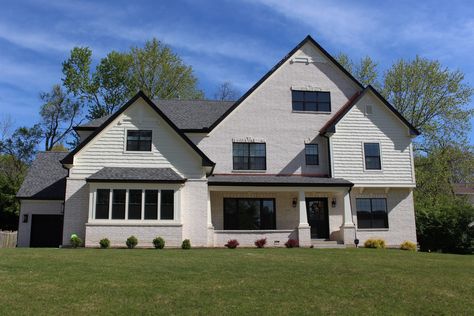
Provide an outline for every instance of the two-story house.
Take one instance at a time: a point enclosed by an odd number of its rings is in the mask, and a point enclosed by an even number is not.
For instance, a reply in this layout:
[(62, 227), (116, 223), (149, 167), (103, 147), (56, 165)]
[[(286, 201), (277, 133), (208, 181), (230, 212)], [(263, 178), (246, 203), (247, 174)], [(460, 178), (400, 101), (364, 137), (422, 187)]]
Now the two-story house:
[(81, 139), (80, 145), (69, 153), (46, 152), (38, 154), (18, 194), (21, 204), (18, 246), (49, 246), (68, 245), (71, 234), (78, 234), (88, 247), (98, 246), (99, 239), (108, 238), (114, 246), (123, 246), (127, 237), (135, 234), (141, 246), (150, 246), (155, 236), (163, 236), (168, 246), (179, 246), (183, 239), (190, 239), (193, 246), (222, 246), (230, 239), (237, 239), (243, 246), (252, 246), (256, 239), (267, 238), (269, 245), (281, 246), (289, 239), (298, 239), (301, 246), (310, 246), (314, 240), (326, 240), (352, 246), (356, 237), (362, 243), (369, 237), (384, 238), (389, 246), (397, 246), (405, 240), (416, 242), (416, 234), (412, 191), (415, 186), (412, 140), (419, 132), (371, 86), (364, 87), (309, 35), (290, 52), (236, 102), (173, 100), (151, 100), (140, 92), (114, 114), (75, 128)]

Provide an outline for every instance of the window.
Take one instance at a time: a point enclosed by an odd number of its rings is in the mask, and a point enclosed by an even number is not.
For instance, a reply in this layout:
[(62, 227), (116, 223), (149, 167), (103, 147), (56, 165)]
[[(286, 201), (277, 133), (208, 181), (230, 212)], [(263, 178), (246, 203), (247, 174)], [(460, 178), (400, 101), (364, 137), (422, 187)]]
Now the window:
[(142, 190), (129, 190), (128, 214), (128, 219), (141, 219), (141, 214), (142, 194)]
[(380, 148), (380, 147), (379, 143), (364, 143), (365, 166), (366, 171), (367, 170), (381, 170)]
[(145, 214), (144, 218), (146, 219), (157, 220), (158, 218), (158, 190), (145, 190)]
[(126, 190), (120, 189), (118, 190), (113, 190), (112, 205), (112, 219), (125, 219), (125, 212)]
[(165, 220), (172, 220), (174, 217), (174, 191), (172, 190), (162, 190), (161, 193), (161, 204), (160, 215), (160, 219)]
[(151, 151), (152, 137), (152, 131), (150, 130), (128, 130), (127, 133), (127, 137), (126, 150), (129, 151)]
[(224, 198), (224, 230), (267, 230), (276, 229), (276, 224), (275, 199), (237, 198)]
[(329, 112), (331, 111), (330, 92), (314, 91), (304, 91), (292, 90), (292, 107), (293, 111), (314, 111)]
[(319, 157), (318, 144), (305, 144), (305, 149), (306, 165), (319, 165)]
[(95, 215), (96, 219), (108, 219), (109, 217), (109, 208), (110, 190), (108, 189), (99, 189), (97, 190), (96, 199), (96, 206)]
[(266, 170), (266, 143), (237, 143), (233, 142), (233, 170)]
[(357, 216), (358, 228), (388, 228), (388, 221), (386, 199), (384, 198), (356, 198)]

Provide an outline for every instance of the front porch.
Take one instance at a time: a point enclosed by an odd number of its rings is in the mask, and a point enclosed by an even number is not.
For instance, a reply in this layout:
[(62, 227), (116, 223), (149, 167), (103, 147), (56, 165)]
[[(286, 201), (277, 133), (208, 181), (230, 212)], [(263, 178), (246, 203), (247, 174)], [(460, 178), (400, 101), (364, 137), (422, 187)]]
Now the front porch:
[(274, 247), (283, 246), (290, 239), (297, 239), (301, 247), (309, 247), (316, 243), (320, 245), (323, 240), (332, 241), (331, 244), (340, 244), (353, 245), (355, 233), (355, 227), (352, 218), (349, 190), (351, 186), (346, 184), (322, 186), (307, 186), (237, 185), (217, 185), (210, 181), (209, 187), (208, 216), (210, 220), (208, 227), (210, 231), (209, 246), (223, 247), (229, 239), (237, 239), (241, 246), (247, 246), (252, 247), (257, 239), (267, 238), (267, 246)]

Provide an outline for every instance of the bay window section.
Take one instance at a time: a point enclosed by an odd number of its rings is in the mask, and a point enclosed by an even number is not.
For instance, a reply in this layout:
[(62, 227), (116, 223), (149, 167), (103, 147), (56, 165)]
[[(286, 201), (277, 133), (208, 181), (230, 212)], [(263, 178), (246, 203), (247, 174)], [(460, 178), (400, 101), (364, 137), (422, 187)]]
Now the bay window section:
[(113, 190), (112, 199), (112, 219), (125, 219), (126, 197), (126, 190), (122, 189), (115, 189)]
[(142, 194), (142, 190), (129, 190), (128, 214), (128, 219), (141, 219), (141, 212)]
[(157, 220), (158, 218), (158, 190), (145, 190), (145, 214), (144, 218), (148, 220)]

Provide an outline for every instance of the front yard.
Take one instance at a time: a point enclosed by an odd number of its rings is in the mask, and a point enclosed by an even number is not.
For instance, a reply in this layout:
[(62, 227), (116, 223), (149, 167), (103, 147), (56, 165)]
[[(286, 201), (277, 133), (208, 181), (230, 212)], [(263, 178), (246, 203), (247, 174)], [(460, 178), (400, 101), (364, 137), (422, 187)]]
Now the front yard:
[(121, 314), (125, 315), (140, 314), (369, 314), (470, 314), (474, 309), (474, 256), (465, 256), (406, 252), (395, 250), (346, 249), (341, 250), (297, 249), (195, 249), (191, 250), (113, 249), (0, 249), (0, 315), (25, 314)]

